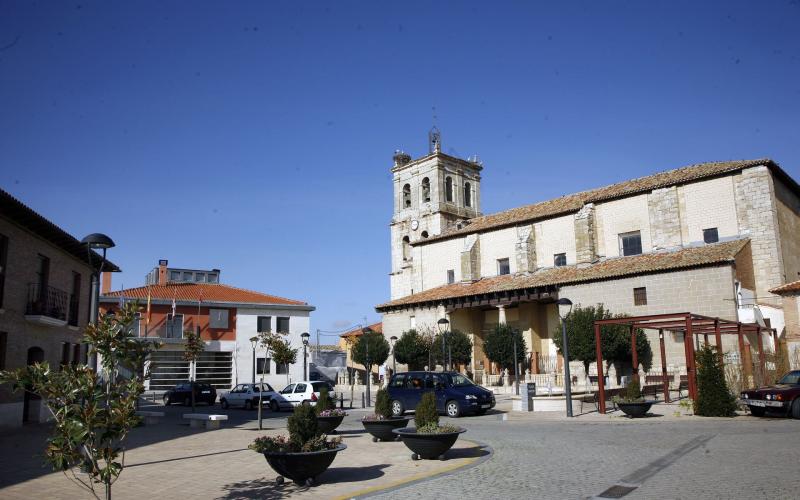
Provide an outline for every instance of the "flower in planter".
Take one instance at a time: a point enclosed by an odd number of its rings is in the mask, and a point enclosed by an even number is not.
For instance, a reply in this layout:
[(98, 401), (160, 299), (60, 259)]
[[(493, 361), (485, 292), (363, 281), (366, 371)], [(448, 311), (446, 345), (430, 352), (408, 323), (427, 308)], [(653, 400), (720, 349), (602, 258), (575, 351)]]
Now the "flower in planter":
[(393, 418), (389, 396), (387, 389), (379, 389), (376, 395), (375, 409), (374, 414), (366, 415), (362, 420), (371, 421), (376, 421), (385, 420)]
[(333, 408), (335, 409), (330, 409), (319, 412), (318, 417), (333, 417), (346, 416), (349, 414), (345, 411), (340, 409), (337, 409)]
[(618, 404), (646, 402), (641, 392), (640, 385), (637, 379), (633, 379), (627, 386), (624, 393), (620, 396), (615, 396), (613, 399), (614, 403)]
[(289, 417), (288, 422), (289, 437), (281, 435), (277, 436), (261, 436), (256, 439), (247, 447), (259, 453), (268, 453), (272, 452), (283, 453), (308, 452), (328, 450), (337, 448), (341, 443), (341, 438), (328, 439), (326, 435), (318, 433), (317, 416), (313, 407), (301, 405), (296, 408), (293, 415)]

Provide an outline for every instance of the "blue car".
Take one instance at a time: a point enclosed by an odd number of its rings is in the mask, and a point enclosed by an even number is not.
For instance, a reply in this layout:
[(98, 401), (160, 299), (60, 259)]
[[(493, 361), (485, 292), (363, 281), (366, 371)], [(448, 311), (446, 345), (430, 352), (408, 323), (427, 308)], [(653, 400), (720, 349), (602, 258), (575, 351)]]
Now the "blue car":
[(436, 397), (437, 410), (452, 418), (456, 418), (465, 414), (473, 414), (482, 415), (495, 406), (495, 398), (492, 392), (476, 384), (462, 374), (455, 372), (436, 372), (415, 371), (395, 374), (388, 384), (388, 390), (392, 411), (395, 416), (401, 416), (405, 411), (414, 410), (419, 403), (423, 394), (427, 392), (433, 392)]

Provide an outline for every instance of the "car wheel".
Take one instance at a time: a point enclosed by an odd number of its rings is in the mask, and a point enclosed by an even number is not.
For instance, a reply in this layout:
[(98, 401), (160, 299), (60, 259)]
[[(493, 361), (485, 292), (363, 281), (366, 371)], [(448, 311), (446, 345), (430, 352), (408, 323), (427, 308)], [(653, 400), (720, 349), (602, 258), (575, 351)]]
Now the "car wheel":
[(273, 412), (278, 412), (280, 408), (278, 402), (274, 400), (273, 399), (270, 403), (270, 410)]
[(222, 398), (220, 402), (222, 409), (228, 409), (229, 407), (229, 405), (226, 399)]
[(460, 417), (461, 413), (460, 407), (456, 401), (448, 401), (445, 407), (447, 415), (452, 418), (456, 418)]
[(794, 419), (800, 419), (800, 396), (793, 401), (791, 414)]
[(166, 393), (163, 397), (163, 402), (165, 406), (167, 406), (171, 404), (172, 402), (168, 395)]
[(244, 409), (247, 410), (251, 410), (252, 408), (252, 403), (250, 400), (246, 400), (244, 404)]
[(391, 403), (391, 407), (393, 416), (402, 416), (404, 413), (404, 409), (403, 404), (399, 401), (394, 399)]
[(191, 398), (187, 396), (184, 400), (183, 403), (184, 406), (191, 406)]
[(758, 417), (760, 417), (764, 416), (765, 412), (765, 408), (760, 407), (750, 406), (750, 411), (751, 415)]

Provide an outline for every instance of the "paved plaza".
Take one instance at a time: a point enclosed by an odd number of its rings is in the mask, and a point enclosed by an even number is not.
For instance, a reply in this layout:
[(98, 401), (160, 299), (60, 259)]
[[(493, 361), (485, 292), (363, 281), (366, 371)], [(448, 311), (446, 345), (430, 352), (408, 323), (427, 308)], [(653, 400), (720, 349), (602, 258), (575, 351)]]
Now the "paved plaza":
[[(412, 461), (403, 443), (372, 443), (358, 421), (365, 411), (355, 409), (339, 429), (348, 448), (338, 456), (329, 470), (319, 478), (320, 485), (308, 488), (287, 484), (278, 488), (273, 481), (276, 475), (261, 456), (245, 448), (258, 433), (254, 411), (228, 410), (230, 420), (218, 431), (193, 430), (179, 421), (186, 408), (170, 407), (165, 421), (155, 426), (139, 428), (131, 435), (124, 473), (114, 487), (114, 498), (332, 498), (371, 497), (385, 499), (416, 498), (595, 498), (692, 498), (797, 498), (800, 487), (797, 465), (800, 460), (800, 421), (781, 418), (758, 419), (748, 416), (726, 419), (675, 416), (678, 406), (657, 405), (651, 418), (629, 421), (617, 412), (607, 415), (588, 413), (571, 420), (553, 413), (510, 413), (510, 400), (500, 400), (497, 411), (483, 416), (458, 419), (457, 423), (468, 429), (445, 461)], [(33, 425), (22, 430), (0, 434), (0, 498), (89, 498), (61, 474), (53, 473), (41, 465), (41, 451), (47, 428)], [(287, 413), (276, 415), (266, 412), (265, 434), (284, 433)]]

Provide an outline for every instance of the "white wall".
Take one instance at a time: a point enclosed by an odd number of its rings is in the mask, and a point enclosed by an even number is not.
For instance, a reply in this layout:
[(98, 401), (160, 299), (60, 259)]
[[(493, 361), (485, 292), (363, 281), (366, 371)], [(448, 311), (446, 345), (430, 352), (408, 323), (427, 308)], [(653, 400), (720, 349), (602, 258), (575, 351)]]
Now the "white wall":
[[(250, 339), (258, 334), (257, 329), (257, 316), (271, 316), (271, 330), (276, 332), (276, 317), (289, 317), (289, 334), (286, 338), (290, 341), (292, 347), (298, 349), (297, 362), (291, 365), (289, 369), (289, 381), (295, 382), (303, 379), (303, 346), (301, 338), (301, 334), (310, 330), (310, 315), (308, 311), (300, 311), (275, 307), (266, 307), (254, 309), (238, 309), (237, 314), (236, 337), (236, 348), (234, 370), (234, 383), (251, 383), (253, 371), (253, 356)], [(270, 362), (270, 374), (264, 376), (264, 381), (273, 386), (277, 391), (288, 385), (286, 374), (276, 374), (275, 362)], [(265, 357), (265, 349), (258, 347), (256, 353), (256, 357)], [(255, 380), (260, 381), (261, 376), (257, 375)]]
[(463, 245), (464, 238), (455, 238), (425, 245), (419, 246), (421, 267), (421, 282), (422, 290), (433, 288), (447, 284), (447, 270), (451, 269), (454, 270), (455, 282), (461, 281), (461, 271), (460, 256)]
[(636, 231), (641, 231), (642, 250), (643, 254), (652, 251), (647, 194), (596, 204), (596, 208), (598, 252), (601, 256), (616, 257), (620, 255), (618, 234)]
[(732, 175), (685, 185), (679, 187), (679, 197), (683, 198), (682, 222), (685, 221), (686, 241), (682, 243), (703, 242), (703, 229), (718, 227), (719, 238), (732, 237), (738, 236), (738, 227)]
[(554, 255), (560, 253), (566, 253), (567, 264), (574, 264), (576, 261), (576, 248), (574, 215), (561, 216), (534, 224), (535, 236), (537, 267), (554, 267)]
[(511, 275), (517, 271), (517, 266), (515, 256), (515, 246), (517, 238), (515, 228), (511, 227), (481, 234), (480, 241), (481, 277), (497, 276), (498, 272), (497, 259), (508, 258), (509, 260)]

